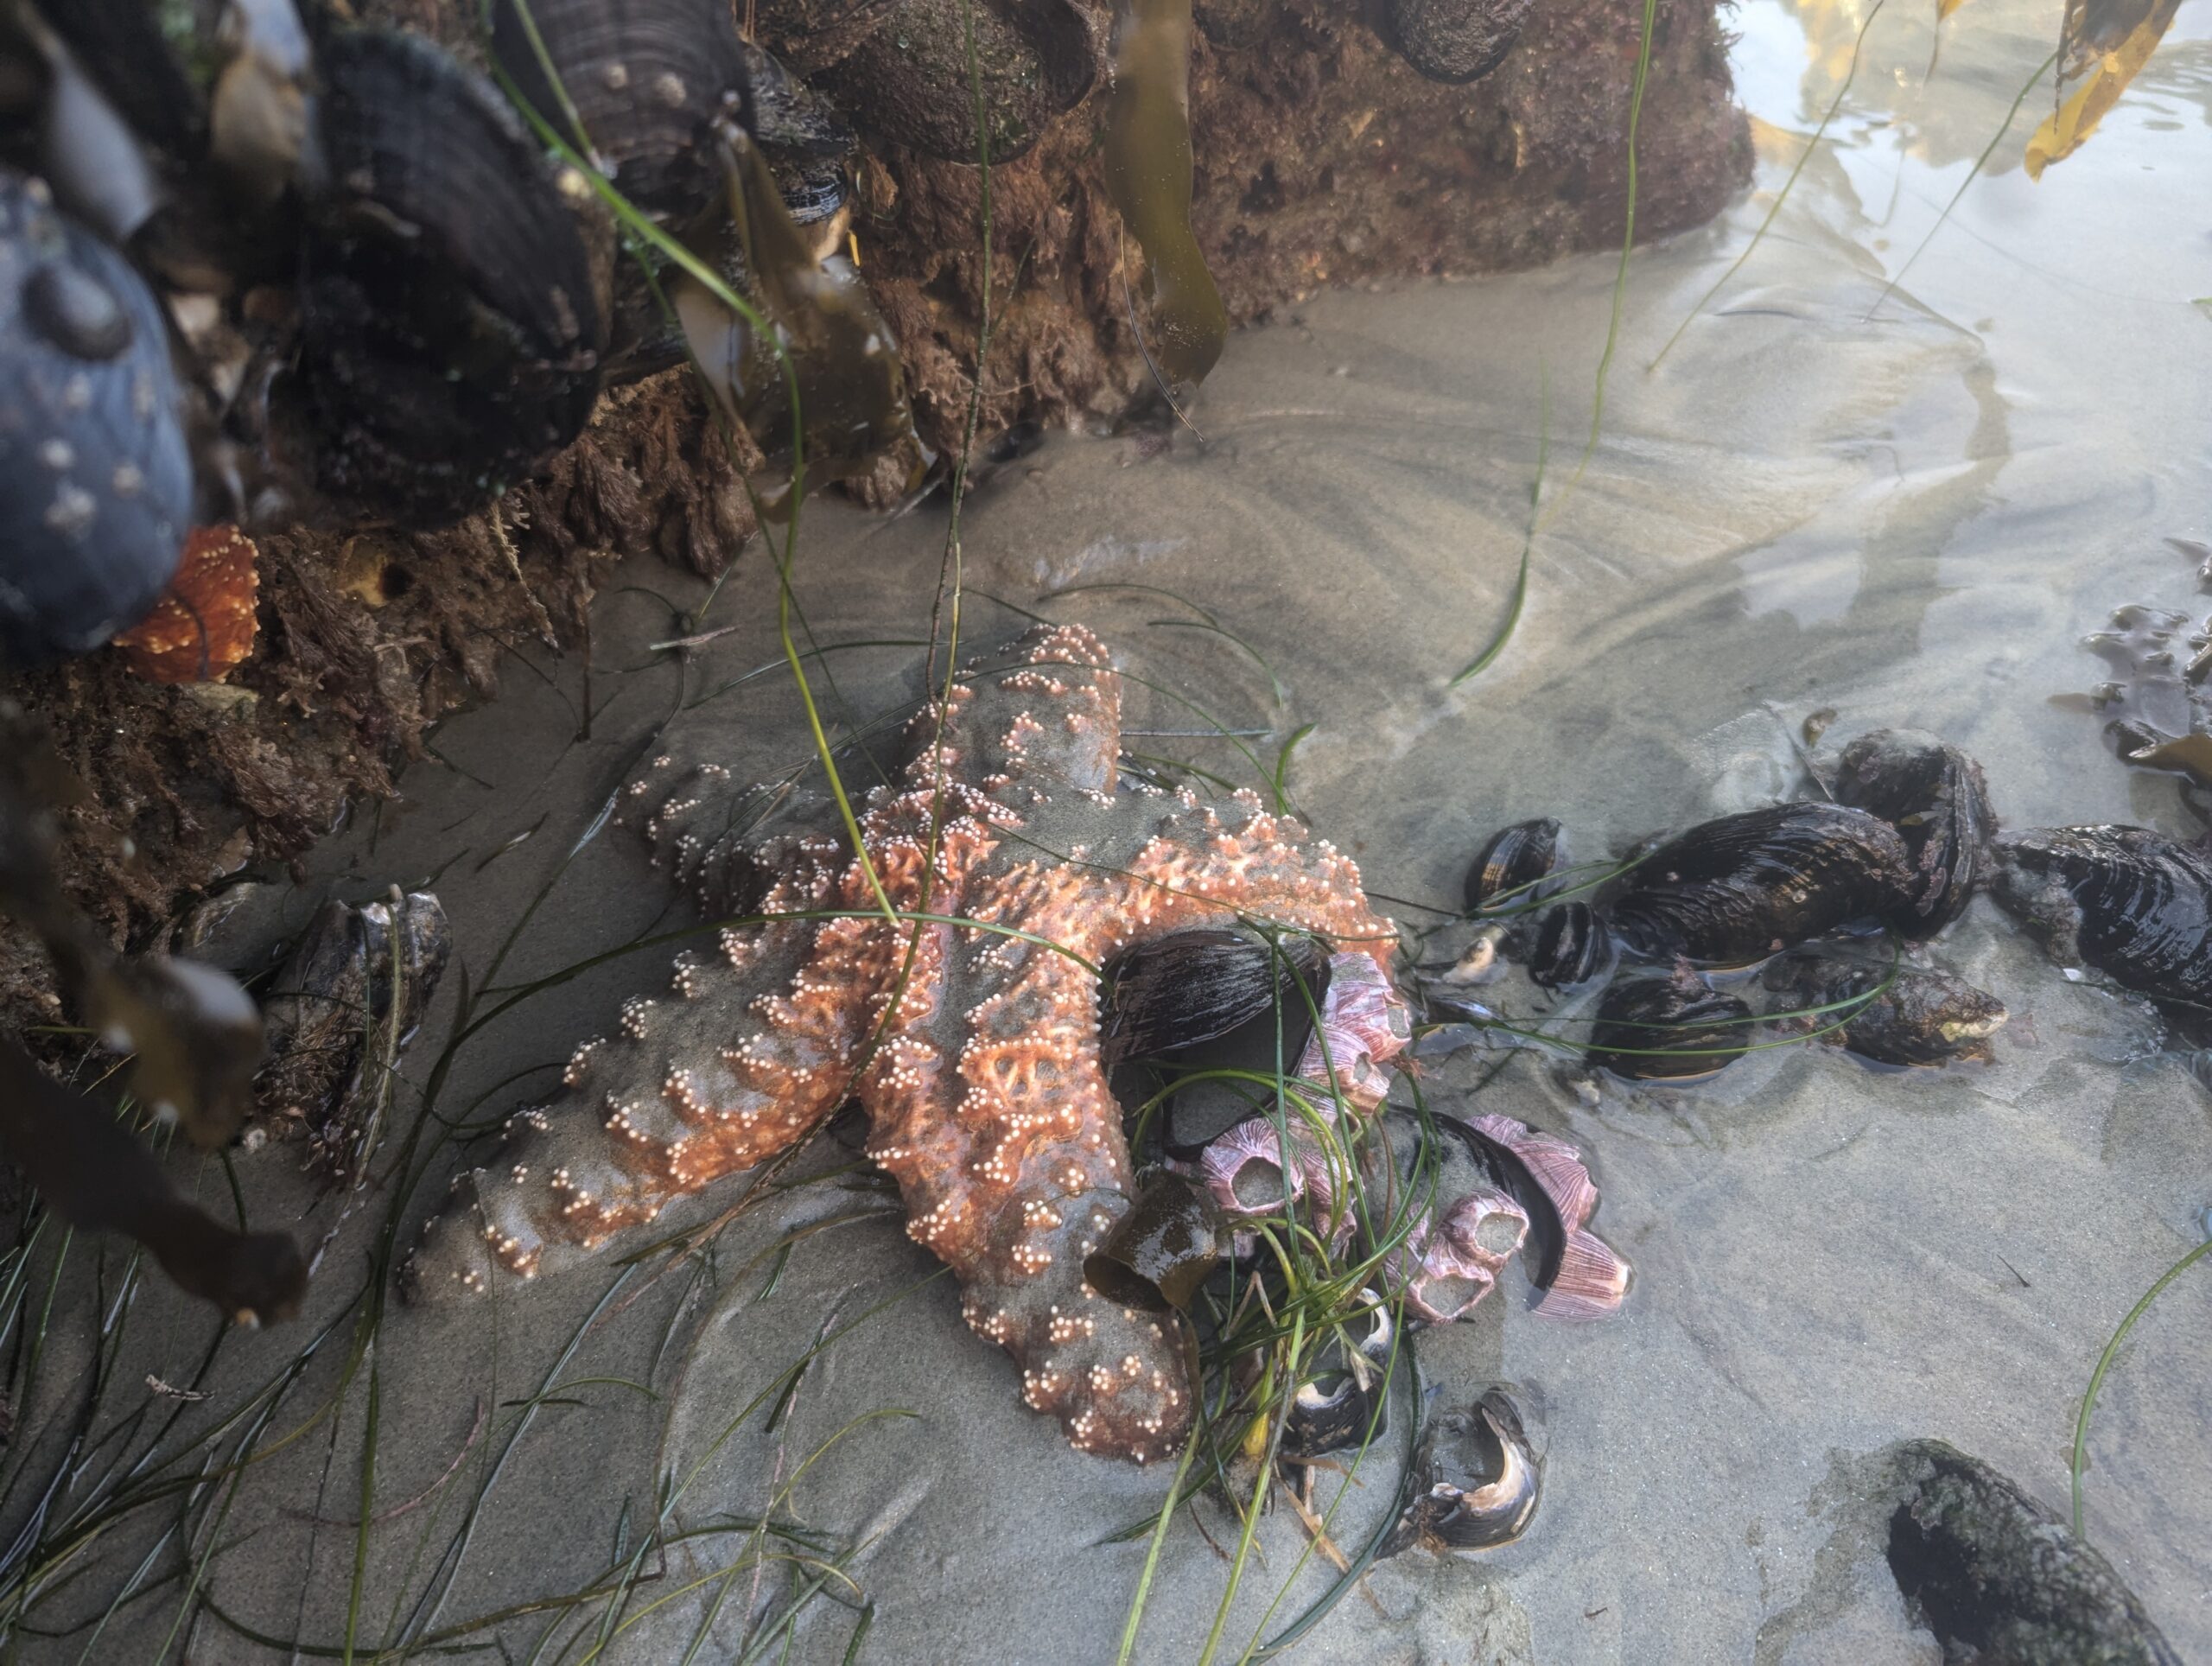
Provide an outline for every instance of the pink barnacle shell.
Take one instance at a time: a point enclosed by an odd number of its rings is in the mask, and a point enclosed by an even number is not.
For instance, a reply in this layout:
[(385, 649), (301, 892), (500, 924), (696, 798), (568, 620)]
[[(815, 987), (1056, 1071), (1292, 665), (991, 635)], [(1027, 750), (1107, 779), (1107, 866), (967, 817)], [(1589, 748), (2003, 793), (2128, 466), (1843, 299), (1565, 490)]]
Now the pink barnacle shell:
[(1449, 1323), (1468, 1313), (1493, 1288), (1498, 1272), (1518, 1250), (1529, 1226), (1529, 1218), (1517, 1202), (1504, 1192), (1484, 1187), (1455, 1199), (1431, 1221), (1415, 1228), (1405, 1244), (1385, 1257), (1383, 1275), (1391, 1286), (1402, 1289), (1410, 1312), (1433, 1324)]
[(1264, 1117), (1255, 1117), (1236, 1125), (1215, 1139), (1205, 1149), (1198, 1165), (1201, 1178), (1220, 1208), (1233, 1215), (1264, 1215), (1281, 1212), (1287, 1199), (1294, 1203), (1306, 1193), (1305, 1167), (1294, 1150), (1292, 1160), (1286, 1164), (1274, 1123)]
[(1570, 1320), (1599, 1319), (1617, 1312), (1624, 1299), (1631, 1275), (1627, 1261), (1586, 1227), (1599, 1203), (1599, 1194), (1577, 1147), (1503, 1115), (1487, 1114), (1471, 1118), (1471, 1126), (1509, 1149), (1523, 1165), (1557, 1211), (1564, 1241), (1558, 1268), (1534, 1311), (1548, 1317)]
[(1298, 1074), (1326, 1084), (1332, 1070), (1338, 1091), (1363, 1114), (1372, 1112), (1387, 1094), (1390, 1074), (1388, 1066), (1410, 1039), (1410, 1021), (1405, 1003), (1396, 992), (1389, 974), (1368, 954), (1350, 951), (1331, 957), (1329, 984), (1322, 1002), (1319, 1024), (1300, 1057)]

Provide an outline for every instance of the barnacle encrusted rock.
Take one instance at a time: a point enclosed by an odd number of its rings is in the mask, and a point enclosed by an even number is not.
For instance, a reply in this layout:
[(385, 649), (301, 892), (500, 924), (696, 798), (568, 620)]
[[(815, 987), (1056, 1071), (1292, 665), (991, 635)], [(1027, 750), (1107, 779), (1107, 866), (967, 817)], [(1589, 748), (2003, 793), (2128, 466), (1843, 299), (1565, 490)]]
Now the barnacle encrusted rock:
[[(1027, 1404), (1057, 1416), (1077, 1448), (1144, 1461), (1173, 1450), (1190, 1426), (1192, 1395), (1178, 1339), (1154, 1313), (1107, 1300), (1084, 1279), (1084, 1262), (1128, 1208), (1131, 1160), (1100, 1058), (1097, 968), (1134, 946), (1180, 931), (1249, 919), (1317, 935), (1339, 954), (1365, 956), (1386, 989), (1395, 929), (1368, 909), (1354, 862), (1243, 792), (1219, 804), (1119, 780), (1120, 686), (1103, 644), (1082, 626), (1040, 627), (970, 665), (944, 705), (918, 716), (903, 779), (874, 793), (860, 822), (865, 865), (841, 838), (835, 808), (785, 802), (773, 826), (734, 831), (748, 794), (716, 760), (664, 754), (627, 792), (664, 863), (714, 916), (766, 916), (765, 924), (722, 931), (715, 952), (680, 957), (671, 988), (627, 1002), (615, 1033), (578, 1048), (556, 1101), (520, 1113), (494, 1159), (462, 1175), (410, 1262), (407, 1288), (419, 1299), (460, 1296), (577, 1263), (678, 1198), (786, 1150), (853, 1096), (870, 1116), (869, 1155), (899, 1183), (912, 1237), (954, 1268), (969, 1326), (1015, 1356)], [(929, 919), (893, 923), (880, 912), (875, 882), (898, 910)]]

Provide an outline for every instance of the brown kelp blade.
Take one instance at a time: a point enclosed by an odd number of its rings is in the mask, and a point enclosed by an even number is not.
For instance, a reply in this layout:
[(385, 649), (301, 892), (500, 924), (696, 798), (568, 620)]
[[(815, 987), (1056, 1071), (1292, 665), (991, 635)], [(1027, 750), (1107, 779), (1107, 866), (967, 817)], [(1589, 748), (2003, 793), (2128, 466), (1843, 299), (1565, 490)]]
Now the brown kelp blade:
[(1164, 1169), (1142, 1176), (1128, 1209), (1084, 1262), (1084, 1278), (1109, 1300), (1150, 1311), (1187, 1311), (1198, 1291), (1222, 1261), (1225, 1234), (1224, 1215), (1205, 1189), (1183, 1176)]
[(306, 1262), (289, 1237), (281, 1233), (240, 1234), (225, 1227), (175, 1192), (153, 1157), (119, 1124), (109, 1106), (55, 1084), (16, 1043), (0, 1038), (0, 1142), (60, 1218), (82, 1230), (124, 1232), (146, 1246), (173, 1280), (189, 1294), (213, 1302), (241, 1324), (284, 1319), (296, 1313), (308, 1279)]
[(1225, 341), (1226, 315), (1218, 292), (1192, 229), (1192, 159), (1188, 101), (1192, 0), (1122, 0), (1114, 31), (1113, 75), (1104, 151), (1106, 184), (1125, 226), (1142, 250), (1156, 334), (1150, 355), (1170, 385), (1196, 384), (1211, 370)]
[[(2062, 30), (2058, 84), (2062, 102), (2028, 140), (2024, 163), (2031, 179), (2039, 179), (2044, 168), (2071, 155), (2089, 138), (2156, 50), (2179, 9), (2180, 0), (2069, 0)], [(2077, 79), (2079, 84), (2069, 96), (2064, 90)]]
[[(766, 331), (688, 274), (671, 285), (671, 301), (694, 357), (726, 414), (744, 426), (770, 457), (789, 456), (794, 450), (789, 385), (775, 345), (783, 343), (797, 385), (806, 467), (830, 480), (847, 477), (906, 442), (919, 455), (898, 346), (855, 269), (842, 255), (819, 259), (793, 219), (757, 146), (734, 122), (723, 122), (717, 135), (732, 219), (731, 237), (745, 277), (741, 289)], [(786, 503), (788, 492), (761, 494), (772, 513)]]

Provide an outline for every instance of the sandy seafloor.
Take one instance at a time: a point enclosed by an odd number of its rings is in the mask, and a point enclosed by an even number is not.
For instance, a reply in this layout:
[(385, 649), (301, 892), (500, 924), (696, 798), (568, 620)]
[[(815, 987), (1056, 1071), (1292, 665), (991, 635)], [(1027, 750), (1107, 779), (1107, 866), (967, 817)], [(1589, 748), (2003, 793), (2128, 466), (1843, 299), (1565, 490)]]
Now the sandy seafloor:
[[(1924, 4), (1878, 17), (1843, 111), (1760, 248), (1655, 374), (1649, 359), (1757, 226), (1847, 63), (1860, 10), (1757, 0), (1739, 12), (1738, 84), (1760, 126), (1758, 189), (1717, 226), (1633, 258), (1598, 448), (1578, 471), (1614, 263), (1309, 301), (1233, 340), (1194, 416), (1208, 442), (1063, 438), (976, 497), (964, 522), (969, 639), (1009, 635), (1022, 608), (1098, 627), (1130, 670), (1241, 729), (1263, 761), (1307, 722), (1287, 777), (1300, 806), (1388, 898), (1448, 906), (1480, 838), (1507, 819), (1557, 815), (1585, 853), (1795, 789), (1799, 721), (1834, 707), (1831, 743), (1882, 723), (1931, 727), (1979, 756), (2009, 824), (2126, 820), (2192, 831), (2171, 780), (2125, 771), (2086, 714), (2051, 700), (2106, 674), (2079, 641), (2124, 601), (2202, 609), (2194, 564), (2164, 540), (2212, 536), (2212, 7), (2186, 3), (2167, 45), (2088, 149), (2031, 184), (2015, 162), (2044, 89), (1893, 296), (1882, 299), (2056, 36), (2058, 7), (1980, 0), (1956, 16), (1933, 85)], [(209, 1326), (156, 1282), (131, 1297), (79, 1457), (43, 1518), (49, 1536), (130, 1489), (198, 1475), (52, 1566), (33, 1624), (79, 1628), (27, 1650), (35, 1658), (269, 1660), (342, 1651), (355, 1590), (358, 1650), (474, 1643), (471, 1659), (1112, 1660), (1144, 1552), (1101, 1541), (1156, 1508), (1166, 1475), (1078, 1456), (1016, 1401), (1011, 1365), (960, 1326), (954, 1289), (887, 1217), (839, 1223), (760, 1259), (792, 1227), (882, 1210), (881, 1195), (832, 1181), (792, 1189), (726, 1233), (710, 1267), (552, 1281), (467, 1309), (384, 1309), (370, 1341), (358, 1303), (385, 1217), (411, 1227), (443, 1184), (314, 1210), (281, 1147), (238, 1165), (254, 1216), (325, 1240), (308, 1318), (207, 1351)], [(1548, 1062), (1516, 1060), (1480, 1101), (1572, 1136), (1594, 1155), (1606, 1231), (1638, 1271), (1625, 1313), (1603, 1326), (1548, 1326), (1510, 1291), (1421, 1345), (1427, 1380), (1452, 1398), (1505, 1380), (1543, 1411), (1545, 1502), (1524, 1541), (1480, 1558), (1388, 1562), (1296, 1646), (1308, 1661), (1927, 1661), (1871, 1545), (1869, 1458), (1910, 1436), (1948, 1439), (2063, 1506), (2075, 1410), (2100, 1347), (2139, 1294), (2196, 1239), (2212, 1191), (2212, 1099), (2137, 1007), (2053, 968), (1983, 900), (1933, 953), (2012, 1007), (1992, 1069), (1880, 1075), (1825, 1049), (1764, 1051), (1700, 1090), (1580, 1097)], [(702, 591), (645, 558), (598, 605), (594, 656), (511, 664), (499, 704), (449, 723), (389, 804), (320, 852), (303, 901), (436, 878), (480, 1014), (507, 988), (685, 920), (620, 830), (575, 846), (669, 713), (726, 731), (731, 768), (763, 776), (806, 755), (797, 700), (776, 654), (771, 571), (748, 551), (705, 620), (734, 626), (683, 665), (651, 650)], [(2212, 1278), (2179, 1281), (2138, 1327), (2105, 1387), (2089, 1447), (2087, 1526), (2188, 1659), (2212, 1656)], [(807, 627), (823, 646), (922, 638), (946, 531), (934, 506), (886, 525), (823, 502), (808, 506), (794, 582)], [(438, 1116), (480, 1118), (530, 1102), (573, 1044), (665, 976), (661, 948), (594, 966), (473, 1033), (436, 1087)], [(87, 1388), (93, 1316), (115, 1304), (79, 1245), (8, 1471), (10, 1523), (51, 1473)], [(1277, 1510), (1223, 1627), (1222, 1660), (1282, 1630), (1332, 1578)], [(1136, 1657), (1197, 1659), (1228, 1567), (1185, 1519), (1168, 1536)], [(872, 713), (916, 691), (914, 648), (856, 646), (815, 662), (827, 713)], [(1495, 666), (1449, 689), (1506, 611), (1549, 391), (1549, 466), (1524, 619)], [(1361, 1544), (1396, 1485), (1396, 1440), (1377, 1447), (1333, 1524)], [(823, 1549), (751, 1566), (741, 1523), (772, 1497)], [(827, 1329), (852, 1327), (821, 1351), (774, 1431), (738, 1415)], [(1165, 734), (1128, 743), (1249, 782), (1253, 765), (1222, 739)], [(421, 1103), (464, 980), (456, 970), (406, 1065), (402, 1110)], [(1132, 684), (1133, 728), (1203, 729), (1186, 708)], [(1432, 1101), (1462, 1108), (1485, 1055), (1433, 1065)], [(1287, 697), (1224, 638), (1188, 627), (1195, 603), (1267, 656)], [(637, 1565), (626, 1606), (546, 1605)], [(220, 1612), (181, 1624), (180, 1544)], [(637, 1558), (658, 1511), (684, 1540)], [(148, 1373), (211, 1397), (181, 1402), (140, 1389)]]

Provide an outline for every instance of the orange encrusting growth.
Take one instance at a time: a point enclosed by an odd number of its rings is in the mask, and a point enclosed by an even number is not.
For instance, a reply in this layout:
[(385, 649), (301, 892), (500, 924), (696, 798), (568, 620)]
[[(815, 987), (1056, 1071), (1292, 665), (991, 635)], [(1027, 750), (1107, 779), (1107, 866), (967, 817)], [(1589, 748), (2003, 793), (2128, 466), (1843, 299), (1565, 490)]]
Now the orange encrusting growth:
[(168, 589), (144, 619), (112, 639), (137, 675), (162, 684), (221, 681), (251, 653), (257, 631), (257, 552), (251, 540), (235, 525), (219, 525), (194, 529), (187, 538), (179, 567)]
[[(1180, 1346), (1164, 1316), (1106, 1300), (1084, 1279), (1083, 1262), (1126, 1209), (1130, 1158), (1099, 1052), (1097, 968), (1139, 942), (1243, 916), (1312, 933), (1388, 969), (1396, 936), (1366, 905), (1353, 863), (1243, 793), (1217, 806), (1145, 785), (1116, 791), (1120, 690), (1101, 644), (1078, 626), (1039, 630), (969, 668), (942, 713), (925, 711), (902, 782), (870, 798), (861, 831), (876, 876), (897, 909), (963, 921), (886, 920), (865, 868), (825, 832), (760, 838), (731, 830), (740, 797), (711, 760), (686, 772), (664, 755), (631, 795), (659, 804), (646, 829), (665, 862), (713, 908), (755, 907), (770, 923), (723, 932), (721, 955), (679, 961), (674, 996), (626, 1008), (622, 1034), (579, 1051), (561, 1101), (518, 1118), (503, 1160), (464, 1176), (410, 1265), (418, 1294), (482, 1289), (497, 1269), (527, 1276), (579, 1256), (682, 1195), (788, 1148), (851, 1093), (871, 1120), (869, 1154), (899, 1182), (912, 1235), (960, 1276), (967, 1322), (1015, 1355), (1027, 1404), (1056, 1415), (1077, 1447), (1144, 1460), (1173, 1451), (1190, 1425), (1191, 1404)], [(756, 904), (743, 896), (748, 875), (771, 879)]]

